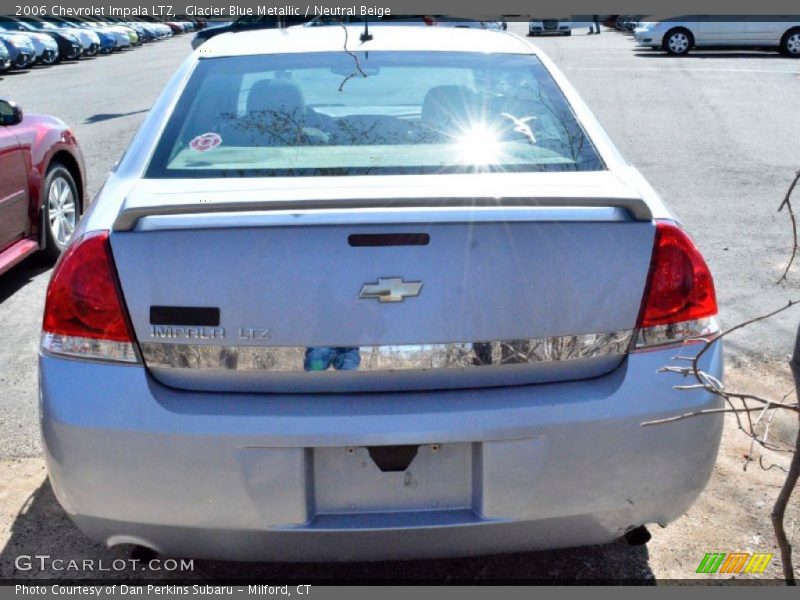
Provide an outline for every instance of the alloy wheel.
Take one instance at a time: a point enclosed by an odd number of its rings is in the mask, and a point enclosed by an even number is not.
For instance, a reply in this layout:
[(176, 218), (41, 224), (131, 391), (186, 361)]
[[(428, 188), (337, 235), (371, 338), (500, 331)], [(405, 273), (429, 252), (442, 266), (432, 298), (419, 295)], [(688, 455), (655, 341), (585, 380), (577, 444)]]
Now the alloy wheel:
[(786, 42), (786, 49), (788, 53), (794, 56), (800, 55), (800, 33), (795, 33), (789, 37)]
[(76, 210), (75, 199), (70, 184), (63, 178), (56, 175), (51, 182), (48, 194), (48, 216), (52, 237), (61, 247), (66, 245), (76, 225)]
[(687, 35), (682, 32), (676, 32), (669, 37), (668, 44), (669, 48), (676, 54), (683, 54), (689, 49), (689, 40)]

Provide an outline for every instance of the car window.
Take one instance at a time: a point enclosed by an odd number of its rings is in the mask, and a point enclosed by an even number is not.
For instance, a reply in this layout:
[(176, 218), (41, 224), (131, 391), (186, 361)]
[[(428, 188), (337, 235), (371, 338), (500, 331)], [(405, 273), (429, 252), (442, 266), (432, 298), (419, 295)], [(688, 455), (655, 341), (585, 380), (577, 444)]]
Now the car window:
[(148, 177), (286, 176), (400, 174), (482, 171), (585, 171), (605, 168), (552, 77), (534, 55), (433, 52), (378, 52), (360, 53), (328, 52), (324, 53), (247, 56), (201, 59), (169, 120), (147, 172)]

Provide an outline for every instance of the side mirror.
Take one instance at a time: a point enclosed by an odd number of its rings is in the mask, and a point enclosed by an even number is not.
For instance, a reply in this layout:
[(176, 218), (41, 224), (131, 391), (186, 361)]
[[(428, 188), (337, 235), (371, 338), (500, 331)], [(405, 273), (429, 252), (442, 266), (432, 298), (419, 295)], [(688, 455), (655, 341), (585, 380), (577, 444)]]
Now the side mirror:
[(17, 104), (10, 100), (0, 99), (0, 125), (5, 126), (11, 126), (19, 124), (23, 118), (23, 113), (21, 108)]

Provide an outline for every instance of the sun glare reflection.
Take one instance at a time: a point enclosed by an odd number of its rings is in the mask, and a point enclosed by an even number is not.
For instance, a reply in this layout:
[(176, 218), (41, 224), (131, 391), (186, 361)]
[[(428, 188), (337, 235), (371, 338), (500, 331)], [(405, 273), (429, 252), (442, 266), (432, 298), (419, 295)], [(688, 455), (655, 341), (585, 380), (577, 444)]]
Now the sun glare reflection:
[(501, 150), (498, 133), (485, 123), (473, 123), (469, 129), (465, 131), (454, 140), (457, 148), (459, 162), (471, 165), (486, 165), (495, 164), (499, 161)]

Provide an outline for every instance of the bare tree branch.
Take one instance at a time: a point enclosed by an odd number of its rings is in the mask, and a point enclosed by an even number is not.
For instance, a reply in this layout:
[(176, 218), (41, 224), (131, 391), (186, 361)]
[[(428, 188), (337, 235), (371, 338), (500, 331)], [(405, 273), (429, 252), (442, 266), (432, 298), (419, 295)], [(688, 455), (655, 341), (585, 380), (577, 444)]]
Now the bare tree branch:
[(800, 302), (800, 300), (790, 300), (787, 305), (763, 315), (756, 317), (732, 327), (725, 331), (719, 334), (711, 340), (703, 340), (704, 346), (694, 357), (692, 361), (692, 369), (694, 374), (698, 381), (702, 381), (698, 365), (701, 358), (715, 343), (732, 333), (738, 330), (748, 326), (754, 323), (768, 319), (787, 310)]
[(683, 414), (673, 417), (658, 420), (650, 421), (642, 423), (642, 427), (646, 427), (671, 423), (705, 415), (725, 413), (744, 412), (750, 412), (759, 410), (763, 410), (762, 407), (749, 407), (745, 409), (733, 408), (707, 409)]

